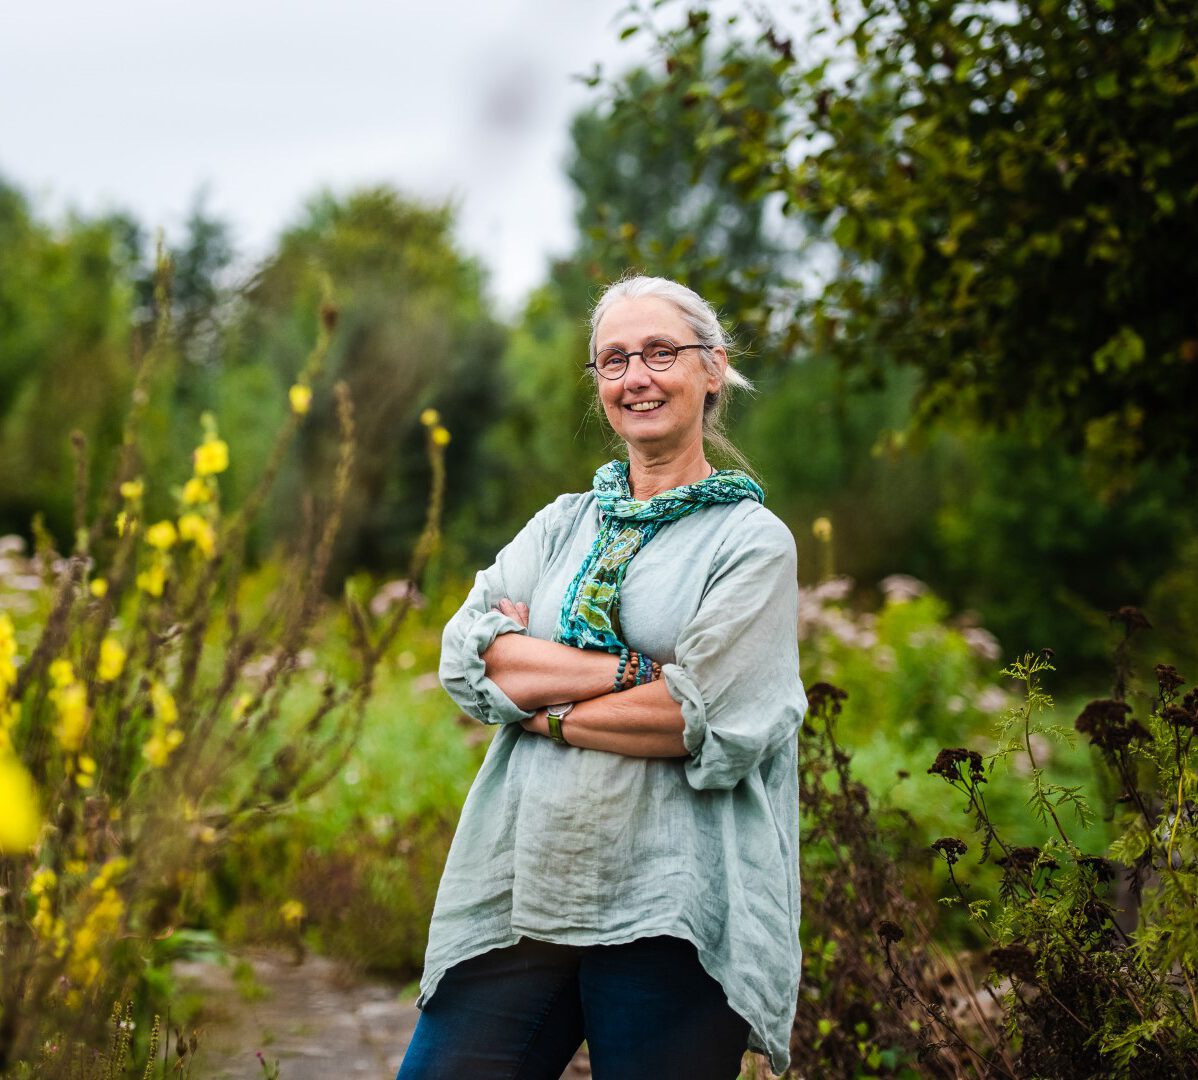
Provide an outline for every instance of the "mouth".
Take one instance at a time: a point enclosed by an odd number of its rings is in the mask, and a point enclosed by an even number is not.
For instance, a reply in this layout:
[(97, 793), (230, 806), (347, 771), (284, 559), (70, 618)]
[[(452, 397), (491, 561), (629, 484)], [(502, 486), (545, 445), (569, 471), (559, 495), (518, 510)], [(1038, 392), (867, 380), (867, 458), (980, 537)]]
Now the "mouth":
[(635, 413), (646, 413), (654, 411), (664, 405), (664, 401), (660, 400), (653, 400), (651, 401), (637, 402), (625, 405), (624, 408)]

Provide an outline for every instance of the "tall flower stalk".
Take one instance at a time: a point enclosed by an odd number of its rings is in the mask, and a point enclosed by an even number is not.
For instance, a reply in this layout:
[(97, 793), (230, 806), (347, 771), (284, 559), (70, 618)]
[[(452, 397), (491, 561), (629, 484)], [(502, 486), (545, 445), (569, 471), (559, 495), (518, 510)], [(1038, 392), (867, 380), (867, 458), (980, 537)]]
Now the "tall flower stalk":
[[(136, 374), (117, 467), (93, 517), (86, 502), (87, 447), (78, 435), (74, 547), (61, 556), (43, 536), (35, 561), (47, 584), (43, 617), (16, 621), (0, 611), (0, 1069), (31, 1059), (44, 1030), (89, 1034), (108, 1003), (133, 993), (153, 941), (171, 935), (198, 877), (232, 838), (274, 812), (315, 794), (336, 774), (355, 744), (378, 665), (407, 611), (399, 604), (380, 626), (351, 601), (353, 670), (338, 677), (322, 671), (317, 699), (298, 691), (313, 632), (329, 606), (323, 587), (354, 470), (354, 408), (344, 383), (332, 387), (339, 430), (339, 462), (315, 532), (293, 555), (282, 585), (253, 620), (243, 606), (246, 531), (264, 504), (316, 392), (338, 314), (327, 297), (318, 314), (314, 346), (288, 396), (290, 408), (259, 479), (240, 506), (226, 506), (220, 484), (233, 456), (213, 416), (204, 414), (187, 481), (173, 491), (175, 513), (159, 520), (146, 519), (147, 494), (163, 481), (142, 474), (138, 442), (154, 370), (170, 339), (169, 267), (160, 255), (155, 334)], [(436, 547), (444, 486), (444, 434), (427, 440), (435, 483), (409, 578), (416, 582)]]

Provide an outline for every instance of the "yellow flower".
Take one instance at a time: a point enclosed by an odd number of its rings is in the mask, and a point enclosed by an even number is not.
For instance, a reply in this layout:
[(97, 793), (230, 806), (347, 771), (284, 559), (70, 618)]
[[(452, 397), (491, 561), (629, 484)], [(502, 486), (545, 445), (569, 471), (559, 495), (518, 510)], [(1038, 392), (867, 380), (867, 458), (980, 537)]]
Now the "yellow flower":
[(158, 597), (162, 596), (165, 583), (165, 568), (160, 564), (156, 563), (147, 570), (138, 574), (136, 581), (137, 587), (151, 596)]
[(68, 685), (51, 692), (59, 713), (59, 722), (54, 729), (55, 736), (62, 748), (68, 752), (77, 752), (81, 747), (90, 723), (90, 715), (87, 705), (85, 687), (80, 682)]
[(291, 927), (297, 927), (302, 921), (306, 914), (306, 909), (302, 902), (294, 899), (289, 899), (280, 906), (279, 912), (286, 924)]
[(209, 522), (200, 515), (194, 512), (187, 512), (180, 517), (178, 523), (178, 531), (182, 539), (194, 542), (196, 546), (206, 557), (211, 558), (215, 551), (215, 531)]
[(814, 521), (812, 527), (812, 533), (815, 538), (822, 542), (828, 542), (832, 539), (833, 531), (833, 527), (829, 518), (821, 516)]
[(217, 830), (212, 826), (204, 826), (199, 830), (198, 837), (201, 843), (208, 845), (216, 843), (218, 837)]
[(107, 637), (101, 642), (97, 672), (98, 676), (102, 681), (109, 682), (115, 681), (120, 675), (123, 670), (127, 654), (120, 642), (112, 637)]
[(167, 519), (154, 524), (147, 529), (145, 535), (146, 542), (157, 549), (164, 552), (169, 550), (177, 541), (178, 537), (174, 524)]
[(142, 749), (143, 755), (152, 766), (162, 768), (168, 763), (171, 753), (182, 742), (182, 733), (176, 729), (170, 729), (161, 733), (156, 733), (147, 740)]
[(6, 612), (0, 611), (0, 656), (14, 656), (16, 651), (15, 628), (10, 617)]
[(217, 474), (226, 470), (229, 462), (227, 442), (218, 438), (208, 439), (196, 449), (193, 456), (195, 474), (200, 477)]
[(58, 880), (57, 875), (51, 867), (40, 867), (31, 877), (29, 889), (32, 896), (39, 897), (54, 889)]
[(420, 415), (420, 421), (423, 426), (428, 427), (433, 427), (440, 423), (440, 414), (436, 409), (430, 408), (425, 408)]
[(89, 584), (89, 590), (92, 596), (96, 598), (102, 598), (107, 594), (108, 588), (108, 583), (106, 579), (99, 577), (92, 580)]
[(252, 695), (248, 693), (242, 693), (235, 701), (232, 708), (232, 719), (236, 721), (241, 719), (253, 701)]
[(23, 854), (33, 847), (37, 840), (41, 827), (41, 818), (36, 791), (31, 777), (22, 764), (11, 753), (0, 752), (0, 854), (7, 855)]
[(309, 411), (312, 395), (311, 387), (301, 384), (296, 384), (289, 389), (289, 397), (292, 410), (297, 415), (304, 415)]
[(130, 518), (126, 511), (122, 510), (116, 515), (115, 524), (116, 529), (119, 536), (123, 536), (126, 531), (135, 532), (139, 523), (136, 518)]
[(16, 669), (12, 659), (16, 656), (16, 649), (15, 628), (8, 614), (0, 611), (0, 703), (16, 680)]
[(109, 885), (112, 876), (107, 865), (92, 883), (92, 889), (100, 894), (72, 940), (67, 972), (70, 979), (78, 985), (89, 986), (97, 980), (103, 967), (97, 952), (100, 945), (111, 940), (117, 935), (126, 908), (117, 891)]
[(76, 785), (81, 789), (90, 789), (94, 784), (94, 776), (96, 769), (95, 760), (86, 755), (80, 755), (76, 761), (73, 777)]
[(144, 493), (144, 482), (140, 479), (134, 480), (121, 483), (119, 490), (122, 497), (129, 500), (136, 500), (142, 497)]
[(178, 713), (177, 706), (169, 689), (162, 683), (154, 680), (150, 691), (151, 701), (155, 714), (162, 723), (166, 725), (174, 724), (178, 719)]
[(187, 505), (196, 505), (209, 502), (212, 497), (212, 493), (207, 482), (201, 478), (192, 476), (184, 486), (182, 493), (183, 502)]
[(115, 879), (121, 876), (127, 871), (129, 864), (128, 859), (123, 856), (115, 856), (107, 860), (91, 884), (93, 890), (99, 892), (108, 888)]
[(433, 428), (431, 435), (433, 444), (437, 446), (443, 447), (449, 444), (451, 440), (450, 432), (444, 427), (439, 425)]
[(153, 767), (164, 767), (168, 762), (171, 754), (183, 740), (183, 733), (173, 726), (178, 721), (178, 711), (177, 706), (169, 690), (163, 683), (156, 681), (151, 686), (150, 695), (155, 717), (151, 735), (142, 748), (143, 755)]
[(49, 666), (49, 675), (55, 687), (60, 689), (71, 684), (75, 678), (72, 664), (68, 659), (60, 658), (53, 661)]

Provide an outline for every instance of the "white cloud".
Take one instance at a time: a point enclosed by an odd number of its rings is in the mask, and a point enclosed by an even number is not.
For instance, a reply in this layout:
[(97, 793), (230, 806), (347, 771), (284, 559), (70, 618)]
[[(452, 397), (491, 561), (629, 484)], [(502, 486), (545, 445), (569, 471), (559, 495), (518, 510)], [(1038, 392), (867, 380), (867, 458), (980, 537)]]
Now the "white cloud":
[(549, 254), (566, 250), (572, 239), (571, 197), (562, 167), (568, 148), (568, 119), (592, 94), (572, 77), (599, 62), (618, 67), (644, 55), (642, 46), (617, 43), (619, 0), (399, 3), (382, 0), (211, 0), (203, 5), (125, 0), (104, 4), (50, 1), (11, 7), (0, 19), (0, 175), (34, 195), (44, 213), (126, 207), (146, 225), (177, 229), (197, 190), (207, 185), (210, 209), (231, 221), (246, 258), (262, 253), (313, 191), (386, 181), (430, 200), (456, 199), (461, 243), (491, 269), (494, 294), (510, 309), (542, 277)]

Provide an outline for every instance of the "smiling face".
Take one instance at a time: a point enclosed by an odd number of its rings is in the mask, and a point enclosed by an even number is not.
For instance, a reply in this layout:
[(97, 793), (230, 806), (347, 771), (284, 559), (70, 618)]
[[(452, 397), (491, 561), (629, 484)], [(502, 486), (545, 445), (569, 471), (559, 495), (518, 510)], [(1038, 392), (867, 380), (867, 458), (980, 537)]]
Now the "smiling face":
[[(630, 453), (661, 458), (702, 444), (703, 407), (707, 394), (719, 392), (722, 381), (719, 371), (727, 361), (723, 348), (711, 349), (718, 372), (710, 374), (703, 365), (699, 349), (683, 351), (667, 371), (650, 370), (639, 355), (631, 359), (623, 376), (615, 381), (597, 377), (599, 398), (613, 431), (628, 444)], [(618, 300), (604, 313), (596, 331), (596, 351), (615, 348), (634, 353), (654, 339), (667, 339), (677, 345), (695, 344), (694, 334), (675, 305), (657, 296)]]

